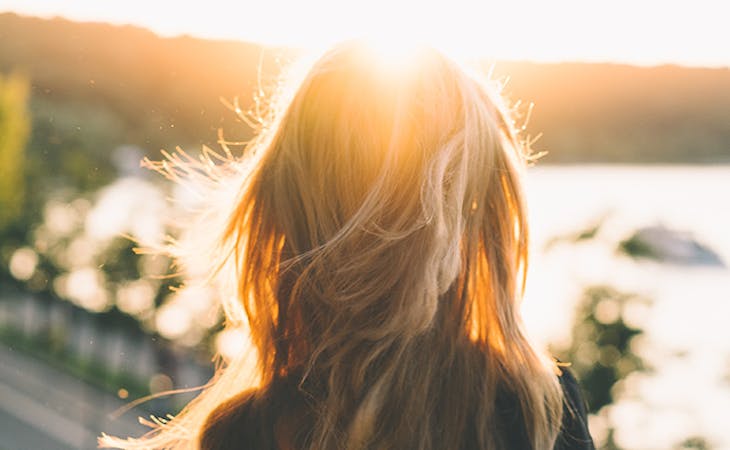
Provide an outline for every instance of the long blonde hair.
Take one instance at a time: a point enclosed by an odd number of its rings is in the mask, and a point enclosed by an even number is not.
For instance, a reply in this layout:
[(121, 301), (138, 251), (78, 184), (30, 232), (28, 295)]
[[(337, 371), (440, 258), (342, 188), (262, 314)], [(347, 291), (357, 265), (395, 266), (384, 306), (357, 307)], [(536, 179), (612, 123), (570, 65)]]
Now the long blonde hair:
[[(221, 369), (209, 387), (178, 416), (139, 440), (101, 439), (104, 445), (132, 448), (195, 448), (208, 413), (236, 394), (253, 387), (263, 391), (281, 377), (294, 377), (315, 412), (306, 445), (311, 449), (417, 448), (422, 449), (461, 448), (469, 429), (478, 448), (501, 448), (495, 403), (501, 389), (513, 394), (521, 408), (529, 441), (535, 449), (552, 449), (561, 424), (562, 396), (554, 362), (534, 349), (524, 333), (519, 311), (528, 255), (528, 229), (520, 180), (527, 149), (516, 133), (510, 112), (491, 88), (433, 49), (420, 48), (398, 69), (381, 65), (376, 54), (362, 42), (347, 42), (322, 55), (271, 116), (242, 159), (212, 168), (217, 187), (236, 185), (237, 192), (216, 235), (211, 271), (219, 275), (229, 266), (234, 274), (233, 292), (226, 305), (227, 327), (247, 326), (256, 352), (253, 370), (240, 357)], [(168, 174), (186, 172), (185, 161), (173, 158), (164, 167)]]

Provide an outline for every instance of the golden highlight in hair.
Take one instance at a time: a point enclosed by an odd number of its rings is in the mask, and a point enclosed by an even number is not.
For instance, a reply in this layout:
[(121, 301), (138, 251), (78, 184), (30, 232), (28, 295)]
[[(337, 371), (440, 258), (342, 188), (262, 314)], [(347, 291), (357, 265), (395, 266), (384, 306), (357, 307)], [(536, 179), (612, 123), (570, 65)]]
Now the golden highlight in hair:
[[(255, 353), (222, 367), (209, 387), (177, 417), (162, 424), (140, 440), (103, 437), (101, 444), (129, 448), (221, 448), (225, 438), (216, 427), (216, 419), (232, 414), (238, 402), (227, 400), (243, 392), (264, 393), (282, 379), (292, 380), (309, 413), (300, 415), (308, 431), (290, 448), (327, 449), (417, 449), (504, 448), (495, 405), (500, 391), (516, 397), (533, 449), (552, 449), (561, 424), (563, 398), (553, 361), (536, 351), (524, 334), (519, 309), (528, 257), (528, 229), (520, 179), (527, 150), (517, 135), (510, 113), (495, 92), (438, 52), (428, 48), (417, 49), (409, 63), (396, 71), (381, 68), (376, 54), (360, 42), (346, 42), (325, 53), (272, 113), (241, 159), (194, 170), (189, 161), (173, 156), (159, 170), (178, 177), (194, 172), (210, 181), (212, 190), (237, 189), (226, 204), (215, 204), (220, 226), (205, 229), (216, 238), (209, 248), (211, 278), (232, 279), (226, 303), (227, 327), (247, 326)], [(285, 416), (268, 425), (279, 430)], [(292, 416), (302, 409), (292, 405)]]

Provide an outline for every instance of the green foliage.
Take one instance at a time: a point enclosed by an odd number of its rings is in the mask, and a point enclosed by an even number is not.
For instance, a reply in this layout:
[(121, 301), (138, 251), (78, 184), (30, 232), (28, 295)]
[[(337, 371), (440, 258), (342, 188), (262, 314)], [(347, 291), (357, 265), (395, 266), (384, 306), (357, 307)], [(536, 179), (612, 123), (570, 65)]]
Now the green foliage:
[(619, 245), (619, 251), (629, 256), (636, 258), (640, 257), (651, 258), (658, 258), (652, 247), (636, 234), (634, 234), (629, 238), (620, 242)]
[[(650, 370), (632, 345), (632, 341), (643, 334), (642, 330), (627, 323), (625, 319), (627, 309), (635, 302), (647, 304), (647, 300), (633, 294), (621, 292), (610, 286), (597, 285), (586, 288), (578, 304), (571, 332), (571, 342), (569, 347), (553, 350), (560, 360), (567, 362), (581, 383), (588, 406), (589, 413), (596, 414), (603, 408), (614, 404), (618, 393), (615, 386), (632, 372)], [(621, 450), (615, 439), (615, 427), (611, 424), (606, 431), (607, 435), (600, 448), (604, 450)]]
[(44, 203), (46, 194), (64, 188), (69, 188), (81, 192), (96, 189), (110, 182), (116, 174), (112, 158), (113, 149), (124, 143), (125, 126), (114, 112), (101, 105), (90, 105), (75, 101), (54, 102), (36, 94), (30, 103), (33, 111), (33, 127), (27, 153), (29, 182), (36, 187), (34, 197), (30, 200), (36, 207)]
[(134, 253), (134, 249), (137, 245), (133, 241), (128, 238), (122, 237), (117, 237), (106, 244), (104, 251), (96, 256), (98, 267), (103, 270), (108, 281), (117, 282), (139, 279), (142, 275), (138, 270), (140, 256)]
[(616, 383), (632, 372), (646, 369), (644, 362), (632, 349), (631, 343), (634, 338), (642, 334), (642, 330), (632, 327), (624, 321), (623, 312), (629, 303), (646, 301), (633, 295), (620, 292), (609, 286), (594, 286), (586, 289), (579, 303), (573, 327), (570, 347), (557, 352), (561, 360), (568, 361), (585, 390), (590, 412), (595, 413), (605, 406), (615, 402), (613, 388)]
[(596, 238), (603, 228), (604, 227), (605, 217), (601, 217), (593, 223), (583, 228), (555, 236), (548, 240), (545, 245), (545, 249), (548, 250), (558, 244), (563, 243), (575, 244), (586, 241), (590, 241)]
[(4, 75), (0, 74), (0, 234), (17, 223), (23, 213), (26, 187), (24, 177), (25, 155), (26, 144), (30, 129), (30, 119), (27, 106), (29, 90), (28, 80), (17, 74)]
[(693, 436), (686, 439), (674, 447), (673, 450), (711, 450), (712, 446), (706, 439), (700, 436)]

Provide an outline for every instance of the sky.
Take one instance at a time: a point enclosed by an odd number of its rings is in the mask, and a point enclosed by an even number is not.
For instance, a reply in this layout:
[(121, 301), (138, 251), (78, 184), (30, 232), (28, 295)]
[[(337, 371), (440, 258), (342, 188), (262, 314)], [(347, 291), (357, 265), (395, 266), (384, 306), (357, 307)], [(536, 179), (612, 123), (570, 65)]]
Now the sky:
[(370, 35), (393, 42), (404, 40), (426, 41), (458, 56), (545, 61), (608, 61), (647, 65), (670, 63), (694, 66), (730, 67), (730, 27), (727, 23), (730, 4), (725, 0), (618, 0), (608, 1), (574, 0), (530, 1), (523, 0), (483, 1), (454, 0), (441, 2), (382, 0), (351, 1), (339, 0), (310, 0), (294, 1), (272, 0), (212, 0), (198, 1), (140, 0), (111, 1), (87, 0), (0, 0), (0, 11), (13, 11), (21, 14), (45, 17), (61, 16), (73, 20), (139, 25), (164, 36), (187, 34), (199, 37), (233, 39), (306, 48), (319, 48), (348, 37)]

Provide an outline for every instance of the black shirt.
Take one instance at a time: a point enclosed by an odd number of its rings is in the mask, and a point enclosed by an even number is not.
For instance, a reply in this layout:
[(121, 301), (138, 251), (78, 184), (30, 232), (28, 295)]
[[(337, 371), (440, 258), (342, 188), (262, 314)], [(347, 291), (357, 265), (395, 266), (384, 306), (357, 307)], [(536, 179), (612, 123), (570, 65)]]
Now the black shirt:
[[(219, 407), (208, 417), (206, 429), (201, 440), (201, 450), (276, 450), (280, 448), (272, 425), (281, 414), (299, 403), (296, 388), (285, 384), (283, 388), (272, 391), (249, 391), (235, 397)], [(595, 450), (594, 445), (588, 429), (586, 407), (577, 381), (569, 370), (562, 368), (562, 374), (559, 378), (564, 395), (563, 419), (561, 429), (554, 450)], [(504, 393), (498, 394), (496, 403), (497, 423), (503, 437), (501, 447), (511, 450), (533, 450), (528, 439), (519, 405), (514, 396)], [(466, 436), (465, 449), (475, 448), (474, 439)]]
[(568, 370), (564, 368), (562, 374), (559, 378), (564, 394), (565, 401), (563, 411), (563, 420), (561, 432), (555, 446), (555, 450), (594, 450), (594, 445), (588, 428), (587, 419), (586, 405), (581, 393), (580, 388), (572, 373)]
[[(588, 428), (586, 406), (578, 384), (571, 371), (561, 367), (562, 375), (558, 378), (564, 394), (563, 415), (561, 429), (555, 445), (554, 450), (594, 450), (595, 448)], [(500, 435), (503, 436), (502, 447), (511, 450), (533, 450), (529, 442), (525, 428), (523, 417), (518, 404), (512, 395), (498, 394), (496, 407), (498, 419), (498, 426), (501, 431)]]

